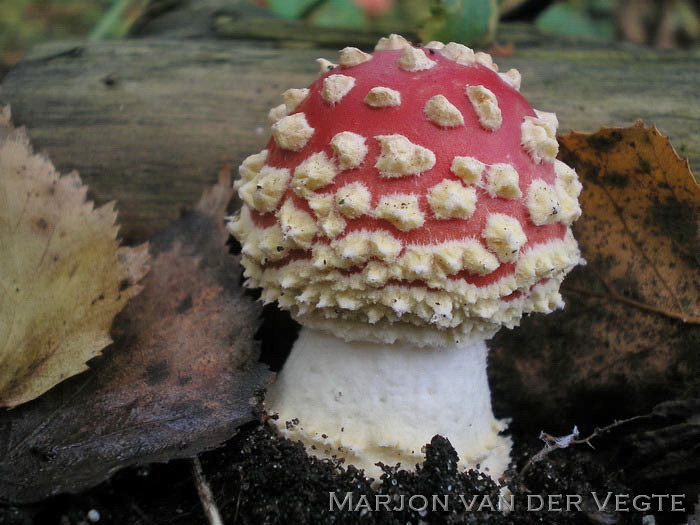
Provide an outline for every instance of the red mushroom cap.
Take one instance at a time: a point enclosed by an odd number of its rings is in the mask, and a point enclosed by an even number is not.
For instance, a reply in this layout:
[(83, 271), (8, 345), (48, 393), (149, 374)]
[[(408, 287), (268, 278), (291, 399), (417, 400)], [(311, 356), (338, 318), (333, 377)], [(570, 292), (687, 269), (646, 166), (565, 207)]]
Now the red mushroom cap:
[(340, 67), (320, 60), (326, 72), (307, 89), (286, 91), (283, 105), (271, 110), (272, 136), (266, 150), (243, 161), (237, 188), (244, 203), (240, 215), (229, 228), (241, 242), (248, 286), (262, 287), (265, 301), (276, 300), (303, 324), (338, 331), (337, 321), (343, 320), (342, 337), (392, 341), (398, 337), (417, 338), (411, 327), (428, 327), (448, 339), (473, 332), (488, 336), (502, 325), (515, 326), (525, 311), (548, 312), (562, 304), (558, 289), (562, 279), (582, 259), (569, 227), (580, 214), (577, 198), (581, 188), (574, 171), (556, 159), (556, 116), (534, 110), (518, 92), (520, 77), (515, 69), (500, 75), (489, 56), (458, 44), (431, 43), (427, 48), (416, 48), (394, 35), (381, 41), (372, 55), (351, 47), (341, 51)]

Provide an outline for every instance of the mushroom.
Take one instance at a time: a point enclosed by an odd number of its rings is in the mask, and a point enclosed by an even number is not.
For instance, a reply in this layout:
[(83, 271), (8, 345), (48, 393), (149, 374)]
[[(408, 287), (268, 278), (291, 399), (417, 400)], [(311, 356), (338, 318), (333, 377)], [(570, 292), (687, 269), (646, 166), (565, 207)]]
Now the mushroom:
[(266, 407), (280, 433), (303, 442), (311, 453), (321, 457), (339, 456), (375, 477), (381, 472), (374, 463), (414, 465), (422, 459), (421, 448), (437, 433), (447, 437), (458, 452), (461, 468), (479, 468), (497, 479), (510, 462), (511, 439), (501, 433), (507, 425), (492, 414), (488, 382), (486, 341), (502, 326), (515, 327), (525, 312), (548, 312), (564, 306), (558, 289), (565, 275), (583, 260), (569, 226), (581, 215), (577, 200), (581, 187), (573, 170), (557, 159), (556, 115), (534, 110), (519, 93), (520, 75), (515, 69), (500, 75), (490, 57), (459, 44), (432, 42), (425, 48), (413, 47), (399, 35), (381, 39), (372, 55), (351, 47), (341, 50), (337, 66), (323, 59), (321, 77), (306, 89), (287, 90), (282, 107), (274, 110), (272, 136), (265, 150), (244, 160), (235, 186), (243, 203), (240, 214), (230, 220), (229, 229), (242, 245), (245, 286), (262, 288), (262, 301), (279, 303), (303, 326), (278, 380), (267, 390)]

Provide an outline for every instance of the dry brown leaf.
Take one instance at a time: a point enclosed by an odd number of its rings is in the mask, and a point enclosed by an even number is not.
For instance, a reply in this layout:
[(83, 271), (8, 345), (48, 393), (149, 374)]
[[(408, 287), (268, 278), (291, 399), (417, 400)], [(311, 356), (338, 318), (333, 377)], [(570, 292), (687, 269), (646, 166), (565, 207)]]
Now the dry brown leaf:
[(47, 158), (33, 153), (24, 131), (12, 128), (8, 107), (0, 113), (0, 406), (12, 407), (35, 398), (65, 379), (87, 369), (86, 363), (111, 342), (109, 331), (115, 316), (141, 288), (137, 283), (147, 271), (147, 245), (134, 248), (120, 247), (117, 238), (116, 214), (111, 203), (96, 209), (86, 198), (87, 189), (75, 172), (61, 177)]
[(581, 201), (584, 213), (573, 229), (589, 265), (574, 270), (563, 286), (567, 309), (546, 317), (532, 316), (516, 332), (502, 331), (494, 341), (491, 370), (494, 388), (503, 405), (514, 403), (529, 418), (564, 418), (567, 422), (609, 418), (611, 410), (621, 417), (635, 414), (667, 399), (697, 395), (700, 391), (700, 251), (698, 247), (698, 215), (700, 204), (700, 191), (688, 167), (657, 129), (638, 123), (628, 128), (605, 128), (594, 134), (571, 133), (560, 137), (561, 159), (576, 169), (584, 185)]
[(0, 501), (25, 502), (36, 501), (58, 492), (82, 490), (106, 479), (115, 471), (128, 466), (192, 456), (215, 447), (232, 437), (238, 426), (254, 419), (252, 399), (274, 377), (266, 365), (259, 363), (260, 343), (253, 338), (260, 324), (261, 304), (245, 294), (239, 283), (241, 267), (225, 245), (228, 234), (224, 226), (225, 211), (232, 194), (230, 177), (225, 170), (219, 183), (204, 194), (196, 207), (151, 240), (152, 263), (150, 272), (143, 281), (144, 291), (130, 302), (116, 319), (113, 333), (116, 343), (91, 363), (91, 373), (74, 377), (32, 402), (0, 415)]
[[(597, 274), (604, 291), (568, 286), (569, 290), (623, 303), (691, 323), (700, 324), (700, 252), (698, 246), (697, 230), (700, 207), (700, 188), (694, 180), (686, 161), (680, 159), (669, 143), (654, 127), (646, 128), (640, 122), (627, 129), (605, 129), (593, 135), (574, 133), (561, 137), (563, 157), (585, 173), (586, 191), (582, 198), (584, 211), (592, 220), (583, 220), (576, 226), (576, 234), (584, 252), (596, 266), (605, 265)], [(628, 279), (635, 279), (633, 289), (629, 288)]]

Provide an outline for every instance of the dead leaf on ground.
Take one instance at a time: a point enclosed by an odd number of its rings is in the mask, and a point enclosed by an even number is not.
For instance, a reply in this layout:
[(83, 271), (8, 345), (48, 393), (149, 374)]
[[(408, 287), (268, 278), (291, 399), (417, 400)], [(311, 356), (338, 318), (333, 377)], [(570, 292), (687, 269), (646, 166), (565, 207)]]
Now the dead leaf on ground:
[(591, 136), (575, 133), (562, 137), (562, 153), (566, 160), (576, 165), (587, 183), (584, 205), (592, 220), (577, 224), (576, 233), (596, 272), (601, 289), (566, 287), (572, 291), (595, 296), (694, 324), (700, 324), (700, 254), (697, 233), (700, 204), (700, 188), (695, 182), (686, 161), (681, 160), (665, 138), (654, 128), (646, 128), (640, 123), (626, 130), (609, 129)]
[(560, 158), (576, 169), (584, 185), (581, 201), (584, 213), (573, 229), (589, 265), (574, 270), (562, 286), (567, 305), (565, 310), (546, 316), (532, 316), (515, 331), (501, 331), (493, 341), (490, 371), (497, 405), (508, 406), (501, 414), (531, 419), (561, 420), (563, 426), (608, 418), (611, 412), (621, 417), (641, 413), (663, 399), (700, 395), (700, 255), (698, 239), (700, 192), (685, 161), (680, 160), (668, 141), (655, 128), (638, 123), (628, 128), (605, 128), (594, 134), (571, 133), (560, 137)]
[(95, 209), (92, 202), (86, 200), (87, 187), (83, 185), (77, 173), (61, 176), (46, 157), (33, 154), (24, 130), (12, 128), (8, 107), (0, 111), (0, 406), (12, 407), (33, 399), (65, 379), (87, 369), (86, 362), (97, 355), (112, 342), (109, 333), (114, 317), (141, 289), (138, 283), (147, 270), (148, 249), (146, 245), (134, 248), (120, 247), (113, 203)]
[(116, 343), (91, 364), (91, 371), (63, 383), (43, 397), (0, 416), (0, 499), (18, 503), (36, 501), (58, 492), (82, 490), (106, 479), (115, 471), (128, 466), (192, 456), (215, 447), (232, 437), (237, 427), (253, 418), (251, 401), (258, 389), (263, 388), (273, 375), (258, 361), (259, 343), (253, 339), (260, 322), (261, 306), (245, 295), (238, 283), (241, 271), (236, 258), (229, 254), (225, 244), (224, 212), (232, 194), (229, 173), (224, 170), (220, 182), (203, 196), (196, 208), (150, 241), (154, 258), (142, 292), (117, 319), (114, 332)]

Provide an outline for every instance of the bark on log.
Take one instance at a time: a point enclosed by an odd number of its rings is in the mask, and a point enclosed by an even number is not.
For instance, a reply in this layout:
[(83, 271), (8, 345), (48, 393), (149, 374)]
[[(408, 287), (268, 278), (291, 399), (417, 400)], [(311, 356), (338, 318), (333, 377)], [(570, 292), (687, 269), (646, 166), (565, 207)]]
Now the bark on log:
[[(46, 151), (62, 171), (77, 169), (90, 186), (97, 203), (118, 199), (123, 235), (129, 239), (143, 239), (175, 217), (182, 207), (190, 205), (207, 185), (214, 183), (218, 162), (227, 156), (235, 163), (264, 146), (268, 136), (267, 109), (280, 103), (280, 93), (288, 87), (303, 87), (316, 78), (316, 56), (334, 57), (331, 51), (317, 49), (275, 48), (247, 40), (169, 40), (148, 38), (95, 43), (47, 44), (35, 50), (9, 73), (0, 86), (0, 103), (11, 104), (16, 124), (25, 125), (36, 148)], [(536, 108), (558, 113), (561, 130), (593, 131), (604, 125), (628, 125), (639, 118), (658, 126), (694, 167), (700, 165), (700, 93), (700, 50), (663, 52), (628, 46), (557, 40), (553, 46), (548, 39), (521, 28), (503, 30), (499, 41), (516, 43), (515, 56), (496, 59), (503, 71), (516, 66), (524, 76), (522, 92)], [(235, 38), (235, 29), (224, 33)]]

